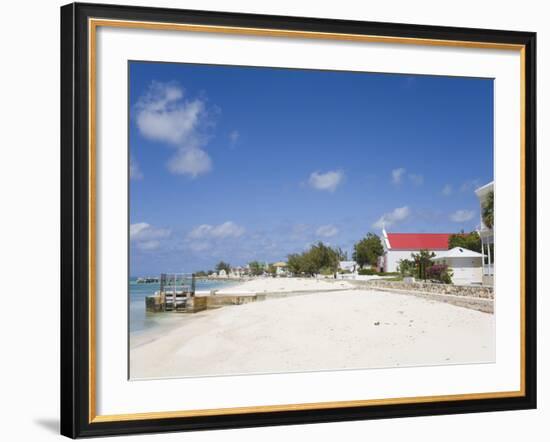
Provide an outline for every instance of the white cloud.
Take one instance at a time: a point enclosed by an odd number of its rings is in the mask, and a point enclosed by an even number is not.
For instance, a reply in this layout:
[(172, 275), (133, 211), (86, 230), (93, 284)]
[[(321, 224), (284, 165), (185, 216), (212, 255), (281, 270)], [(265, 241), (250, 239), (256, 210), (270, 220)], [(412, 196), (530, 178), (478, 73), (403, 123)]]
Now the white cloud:
[(188, 234), (188, 238), (195, 239), (204, 238), (209, 236), (213, 228), (213, 226), (207, 224), (203, 224), (196, 227)]
[(334, 226), (329, 224), (330, 225), (325, 225), (321, 226), (316, 230), (316, 234), (319, 236), (326, 237), (331, 237), (336, 235), (340, 232), (338, 228)]
[(475, 212), (470, 210), (457, 210), (457, 211), (451, 214), (450, 217), (451, 221), (459, 223), (465, 222), (470, 220), (474, 218), (475, 214)]
[(450, 196), (453, 192), (452, 186), (450, 184), (446, 184), (443, 188), (441, 192), (444, 196)]
[(158, 249), (160, 246), (160, 241), (156, 240), (151, 240), (147, 241), (137, 242), (136, 245), (140, 250), (149, 251)]
[(408, 175), (409, 178), (412, 183), (417, 186), (422, 185), (424, 181), (424, 179), (423, 175), (419, 174), (412, 174), (412, 173)]
[(137, 238), (140, 233), (150, 227), (149, 223), (142, 222), (141, 223), (137, 223), (133, 224), (130, 225), (130, 238), (132, 239)]
[(196, 227), (188, 234), (188, 238), (192, 239), (215, 238), (220, 239), (234, 237), (232, 238), (237, 238), (243, 235), (245, 231), (243, 227), (236, 224), (231, 221), (228, 221), (218, 225), (203, 224)]
[(161, 240), (170, 236), (171, 232), (169, 229), (156, 228), (145, 222), (130, 224), (130, 240), (135, 246), (137, 248), (144, 251), (151, 251), (159, 248), (161, 244)]
[(235, 130), (234, 130), (229, 133), (229, 138), (231, 146), (235, 146), (235, 145), (238, 141), (240, 137), (240, 135), (239, 131)]
[(172, 173), (179, 174), (186, 174), (194, 178), (201, 174), (209, 172), (212, 167), (212, 163), (208, 154), (202, 149), (191, 148), (189, 149), (181, 149), (176, 154), (167, 164), (168, 168)]
[(343, 171), (329, 171), (325, 173), (315, 172), (311, 173), (308, 181), (310, 186), (314, 188), (314, 189), (332, 192), (334, 192), (343, 179), (344, 175)]
[(130, 160), (129, 169), (130, 179), (139, 180), (143, 178), (143, 175), (139, 166), (139, 165), (135, 159), (131, 156), (130, 155)]
[(171, 232), (169, 229), (156, 228), (145, 222), (139, 222), (141, 223), (130, 224), (130, 240), (144, 240), (165, 238), (169, 236)]
[(207, 113), (204, 101), (198, 100), (185, 100), (184, 91), (178, 84), (173, 82), (165, 83), (153, 81), (148, 91), (138, 101), (135, 107), (136, 111), (136, 124), (141, 134), (146, 138), (156, 141), (163, 142), (177, 149), (177, 154), (168, 162), (168, 168), (172, 173), (189, 175), (194, 178), (211, 170), (211, 160), (204, 148), (208, 140), (200, 131), (201, 126), (207, 124)]
[(410, 216), (410, 210), (407, 205), (399, 208), (395, 208), (392, 212), (386, 213), (379, 218), (372, 226), (375, 228), (380, 229), (385, 227), (389, 227), (394, 224), (404, 220)]
[(183, 89), (175, 83), (164, 83), (153, 81), (145, 95), (141, 96), (136, 105), (136, 120), (137, 126), (143, 136), (156, 141), (161, 141), (171, 144), (180, 146), (190, 141), (194, 138), (201, 114), (204, 110), (204, 103), (199, 100), (188, 101), (183, 99), (184, 95)]
[(391, 173), (392, 177), (392, 183), (395, 184), (400, 184), (402, 181), (402, 179), (406, 171), (406, 169), (404, 168), (396, 168), (398, 169), (393, 169)]
[(397, 185), (401, 184), (405, 178), (408, 178), (414, 185), (419, 186), (423, 184), (424, 180), (424, 176), (421, 174), (410, 173), (406, 174), (407, 170), (401, 167), (391, 170), (391, 180), (392, 184)]

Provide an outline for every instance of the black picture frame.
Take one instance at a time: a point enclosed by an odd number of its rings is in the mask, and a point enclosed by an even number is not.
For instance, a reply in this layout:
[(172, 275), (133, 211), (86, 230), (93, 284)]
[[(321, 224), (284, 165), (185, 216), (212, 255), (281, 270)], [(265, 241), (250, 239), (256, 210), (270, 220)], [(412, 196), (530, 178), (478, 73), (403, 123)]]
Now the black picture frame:
[[(74, 3), (61, 7), (61, 434), (72, 438), (110, 435), (279, 425), (463, 413), (536, 408), (536, 120), (536, 33), (523, 32), (324, 19), (157, 8)], [(88, 177), (90, 161), (88, 149), (89, 133), (88, 18), (98, 18), (166, 23), (179, 23), (250, 28), (381, 36), (391, 37), (521, 45), (524, 49), (524, 78), (525, 84), (524, 117), (525, 171), (524, 232), (525, 236), (524, 271), (524, 396), (504, 397), (331, 408), (312, 410), (295, 410), (209, 416), (152, 418), (103, 422), (90, 420), (90, 319), (89, 290), (90, 246), (88, 233), (90, 222), (89, 206), (90, 190)]]

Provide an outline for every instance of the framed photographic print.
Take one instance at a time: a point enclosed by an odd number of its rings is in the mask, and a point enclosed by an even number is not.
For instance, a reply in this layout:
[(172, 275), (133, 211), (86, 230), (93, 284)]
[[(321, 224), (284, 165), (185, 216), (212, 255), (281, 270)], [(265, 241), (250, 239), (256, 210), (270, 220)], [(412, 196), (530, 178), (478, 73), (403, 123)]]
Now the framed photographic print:
[(105, 5), (71, 4), (61, 8), (61, 404), (61, 434), (71, 437), (276, 425), (534, 408), (536, 404), (536, 252), (535, 33)]

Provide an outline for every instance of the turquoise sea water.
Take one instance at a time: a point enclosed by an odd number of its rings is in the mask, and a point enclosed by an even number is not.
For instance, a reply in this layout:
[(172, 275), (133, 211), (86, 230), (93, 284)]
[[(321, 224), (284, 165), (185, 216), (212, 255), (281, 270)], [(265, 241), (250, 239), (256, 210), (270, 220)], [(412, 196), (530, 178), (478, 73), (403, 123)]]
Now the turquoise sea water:
[[(129, 327), (130, 333), (133, 333), (148, 330), (154, 327), (161, 327), (179, 315), (170, 312), (164, 313), (147, 313), (145, 306), (145, 297), (152, 295), (159, 289), (159, 283), (142, 283), (138, 284), (135, 277), (131, 277), (129, 281)], [(196, 291), (219, 289), (238, 284), (234, 281), (224, 281), (202, 280), (196, 279)]]

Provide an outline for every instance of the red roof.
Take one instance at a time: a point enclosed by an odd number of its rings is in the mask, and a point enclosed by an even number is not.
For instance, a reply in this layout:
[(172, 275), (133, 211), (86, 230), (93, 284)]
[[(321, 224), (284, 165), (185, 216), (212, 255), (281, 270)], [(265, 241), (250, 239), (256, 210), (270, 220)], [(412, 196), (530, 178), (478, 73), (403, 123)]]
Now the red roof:
[(435, 250), (449, 250), (448, 244), (449, 238), (452, 234), (446, 233), (439, 233), (435, 234), (429, 233), (387, 233), (389, 244), (389, 248), (392, 250), (398, 249), (407, 250), (418, 250), (422, 249)]

